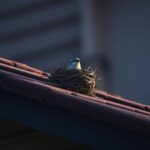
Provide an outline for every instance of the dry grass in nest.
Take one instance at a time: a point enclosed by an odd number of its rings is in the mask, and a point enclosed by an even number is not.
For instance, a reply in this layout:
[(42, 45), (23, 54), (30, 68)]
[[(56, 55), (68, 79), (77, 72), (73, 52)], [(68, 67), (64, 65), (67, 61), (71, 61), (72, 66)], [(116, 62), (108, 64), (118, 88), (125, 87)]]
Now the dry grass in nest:
[(63, 68), (59, 69), (58, 69), (52, 72), (50, 78), (50, 82), (55, 84), (59, 86), (60, 87), (77, 92), (84, 94), (91, 95), (93, 96), (95, 92), (95, 84), (96, 74), (94, 70), (90, 69), (74, 70), (76, 69), (71, 70), (61, 69)]

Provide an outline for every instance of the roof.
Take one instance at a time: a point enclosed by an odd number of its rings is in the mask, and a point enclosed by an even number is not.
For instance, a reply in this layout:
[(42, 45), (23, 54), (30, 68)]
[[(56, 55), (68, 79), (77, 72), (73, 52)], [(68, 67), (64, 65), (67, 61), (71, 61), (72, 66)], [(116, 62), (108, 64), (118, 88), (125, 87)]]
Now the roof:
[(71, 91), (63, 89), (51, 84), (49, 80), (50, 73), (44, 72), (38, 69), (33, 68), (21, 63), (20, 63), (3, 58), (0, 58), (0, 89), (3, 90), (18, 94), (18, 95), (22, 95), (26, 97), (31, 98), (41, 103), (46, 103), (47, 105), (51, 105), (59, 108), (85, 116), (93, 119), (99, 121), (107, 122), (114, 125), (141, 133), (143, 134), (150, 135), (150, 106), (138, 103), (116, 96), (112, 95), (100, 90), (96, 89), (96, 97), (89, 96)]

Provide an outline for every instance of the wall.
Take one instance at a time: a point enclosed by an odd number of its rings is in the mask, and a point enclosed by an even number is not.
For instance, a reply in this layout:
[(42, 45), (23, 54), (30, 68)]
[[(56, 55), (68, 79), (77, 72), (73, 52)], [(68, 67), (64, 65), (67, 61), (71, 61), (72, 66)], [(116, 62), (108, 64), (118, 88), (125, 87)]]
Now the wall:
[(46, 0), (27, 0), (23, 1), (17, 0), (10, 1), (6, 0), (4, 1), (0, 1), (0, 56), (15, 60), (44, 70), (46, 71), (50, 71), (50, 69), (54, 68), (58, 65), (63, 64), (71, 58), (78, 55), (80, 52), (80, 31), (78, 5), (78, 1), (68, 0), (52, 0), (54, 1)]
[(148, 104), (150, 104), (150, 68), (149, 70), (150, 62), (150, 18), (149, 20), (150, 14), (150, 2), (147, 0), (139, 1), (141, 0), (122, 0), (124, 1), (116, 0), (112, 0), (105, 2), (105, 13), (106, 17), (105, 19), (106, 47), (107, 53), (110, 58), (112, 69), (112, 91), (117, 94), (122, 95), (123, 97)]

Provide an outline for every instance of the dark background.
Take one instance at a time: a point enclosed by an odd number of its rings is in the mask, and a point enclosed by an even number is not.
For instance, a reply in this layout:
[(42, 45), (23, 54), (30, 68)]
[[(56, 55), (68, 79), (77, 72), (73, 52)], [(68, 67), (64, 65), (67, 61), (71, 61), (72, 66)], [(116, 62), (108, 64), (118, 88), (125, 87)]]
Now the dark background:
[(96, 67), (98, 73), (97, 77), (103, 79), (97, 82), (97, 86), (100, 88), (124, 97), (128, 99), (132, 99), (139, 102), (150, 104), (150, 47), (150, 4), (149, 0), (87, 0), (8, 0), (0, 0), (0, 56), (15, 60), (46, 71), (50, 71), (58, 66), (65, 65), (67, 61), (74, 57), (80, 57), (81, 59), (82, 66), (86, 67), (89, 66)]

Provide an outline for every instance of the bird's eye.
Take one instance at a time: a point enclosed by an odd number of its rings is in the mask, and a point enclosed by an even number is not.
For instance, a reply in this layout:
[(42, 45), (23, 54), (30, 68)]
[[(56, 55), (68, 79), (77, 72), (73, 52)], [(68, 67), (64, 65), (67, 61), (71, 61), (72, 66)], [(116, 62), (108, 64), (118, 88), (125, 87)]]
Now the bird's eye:
[(72, 63), (76, 61), (72, 60), (70, 62)]

